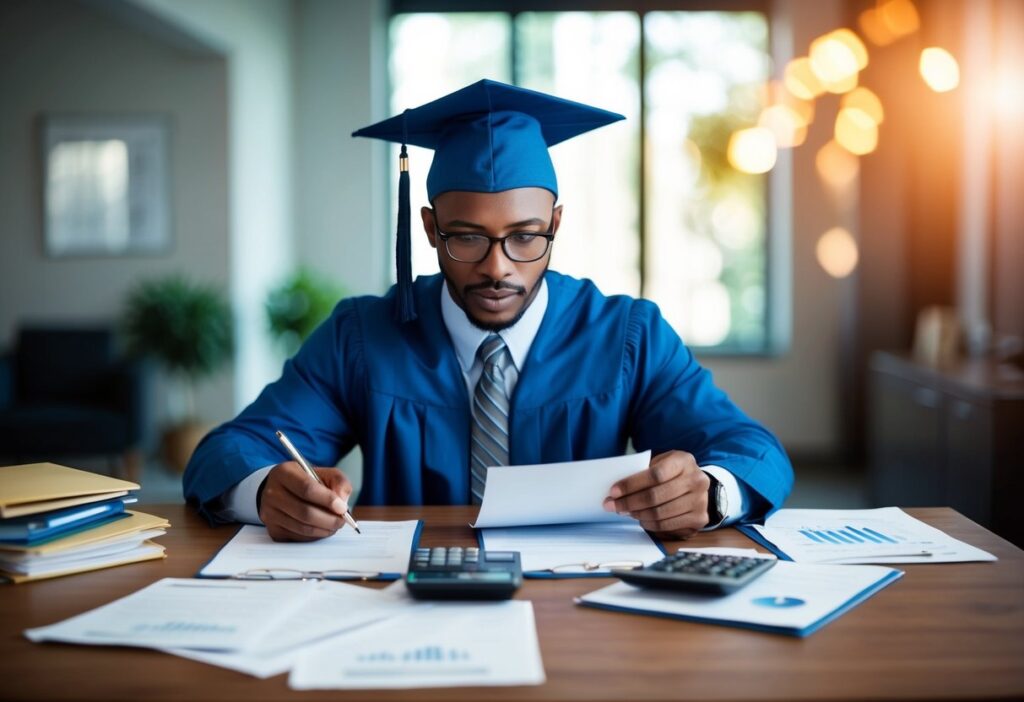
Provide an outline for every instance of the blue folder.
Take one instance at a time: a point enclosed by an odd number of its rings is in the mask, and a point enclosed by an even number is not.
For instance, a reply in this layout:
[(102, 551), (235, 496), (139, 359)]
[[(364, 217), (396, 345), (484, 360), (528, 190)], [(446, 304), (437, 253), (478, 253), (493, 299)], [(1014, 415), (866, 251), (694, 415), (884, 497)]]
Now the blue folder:
[(737, 527), (738, 530), (753, 541), (767, 549), (775, 555), (781, 560), (789, 561), (793, 561), (793, 559), (772, 542), (766, 538), (759, 532), (753, 528), (747, 525), (742, 525)]
[(135, 502), (136, 498), (120, 498), (90, 503), (53, 511), (0, 520), (0, 542), (22, 545), (36, 545), (70, 533), (99, 525), (124, 515), (125, 504)]
[[(577, 598), (576, 603), (583, 606), (611, 611), (645, 615), (701, 623), (714, 624), (803, 638), (808, 636), (841, 616), (903, 576), (904, 572), (896, 569), (889, 572), (824, 615), (803, 628), (760, 624), (741, 621), (664, 612), (651, 609), (618, 606), (602, 603), (590, 602)], [(852, 568), (859, 566), (841, 566)]]

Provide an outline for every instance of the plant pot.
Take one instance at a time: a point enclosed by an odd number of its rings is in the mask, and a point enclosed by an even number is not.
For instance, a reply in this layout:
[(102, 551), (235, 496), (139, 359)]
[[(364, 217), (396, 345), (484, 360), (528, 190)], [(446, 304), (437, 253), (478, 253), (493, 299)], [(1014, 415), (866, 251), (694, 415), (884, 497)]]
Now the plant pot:
[(193, 452), (205, 435), (212, 429), (213, 425), (195, 420), (186, 420), (169, 427), (164, 431), (161, 441), (161, 456), (165, 464), (173, 470), (179, 473), (183, 473)]

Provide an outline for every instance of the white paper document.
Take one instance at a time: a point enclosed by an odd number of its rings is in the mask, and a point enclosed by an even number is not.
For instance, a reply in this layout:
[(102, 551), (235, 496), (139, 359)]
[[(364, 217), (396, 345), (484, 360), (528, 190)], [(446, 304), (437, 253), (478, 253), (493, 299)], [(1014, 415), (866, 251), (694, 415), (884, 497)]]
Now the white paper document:
[(482, 544), (486, 550), (506, 550), (519, 551), (524, 572), (552, 572), (565, 575), (588, 573), (607, 573), (610, 568), (597, 566), (619, 563), (622, 568), (632, 561), (646, 565), (664, 558), (664, 553), (634, 519), (627, 523), (599, 523), (483, 529), (481, 536)]
[(861, 510), (783, 509), (770, 516), (764, 526), (754, 525), (743, 528), (757, 534), (795, 562), (848, 564), (867, 563), (931, 563), (997, 560), (995, 556), (949, 536), (943, 532), (912, 517), (896, 507)]
[(643, 589), (623, 583), (614, 584), (578, 598), (578, 604), (707, 622), (763, 629), (777, 633), (804, 636), (837, 617), (902, 575), (900, 571), (880, 566), (847, 566), (804, 564), (780, 561), (773, 568), (750, 584), (732, 594), (721, 596)]
[(316, 584), (314, 589), (304, 594), (302, 604), (285, 620), (278, 620), (275, 626), (262, 635), (257, 646), (244, 651), (215, 652), (184, 649), (164, 649), (167, 653), (234, 670), (261, 678), (271, 677), (290, 670), (297, 660), (319, 646), (364, 627), (398, 615), (408, 614), (415, 606), (429, 606), (417, 603), (408, 596), (404, 583), (397, 582), (382, 590), (343, 583), (325, 581)]
[(99, 645), (120, 645), (159, 648), (176, 647), (205, 650), (240, 650), (258, 646), (262, 637), (303, 603), (304, 593), (315, 587), (315, 583), (302, 581), (286, 582), (205, 581), (190, 579), (166, 578), (111, 603), (53, 625), (27, 630), (25, 636), (34, 642), (47, 641)]
[(650, 462), (650, 451), (622, 456), (573, 462), (518, 466), (490, 467), (487, 472), (485, 492), (474, 528), (593, 522), (634, 522), (630, 518), (605, 511), (602, 505), (612, 485), (623, 478), (646, 469)]
[(127, 535), (95, 544), (88, 544), (84, 547), (40, 555), (28, 552), (0, 552), (0, 568), (11, 572), (32, 575), (69, 569), (84, 564), (105, 560), (114, 560), (140, 552), (149, 551), (144, 542), (150, 539), (157, 538), (166, 534), (165, 529), (152, 529)]
[(332, 536), (314, 542), (286, 543), (273, 541), (263, 526), (245, 525), (237, 533), (198, 574), (205, 577), (228, 577), (256, 569), (286, 569), (306, 571), (345, 570), (366, 573), (378, 573), (394, 577), (405, 573), (419, 522), (415, 521), (364, 521), (359, 524), (363, 534), (358, 534), (352, 529), (345, 527)]
[(508, 601), (496, 603), (444, 603), (415, 607), (411, 612), (333, 639), (297, 661), (290, 674), (289, 685), (294, 689), (350, 689), (517, 685), (538, 685), (545, 680), (531, 602)]

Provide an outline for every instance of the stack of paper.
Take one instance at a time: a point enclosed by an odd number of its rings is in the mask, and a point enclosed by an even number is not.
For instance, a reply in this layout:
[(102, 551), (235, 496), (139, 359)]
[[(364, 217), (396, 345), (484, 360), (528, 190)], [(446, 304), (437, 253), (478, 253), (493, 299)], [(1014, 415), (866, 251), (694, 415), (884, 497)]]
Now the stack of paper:
[(612, 485), (619, 480), (646, 469), (650, 461), (650, 451), (617, 457), (563, 463), (489, 468), (484, 497), (474, 528), (480, 529), (479, 541), (486, 550), (519, 550), (525, 577), (608, 577), (611, 568), (654, 563), (664, 557), (664, 553), (635, 519), (604, 510), (602, 504)]
[(165, 548), (149, 540), (167, 533), (168, 522), (161, 518), (125, 509), (125, 505), (136, 501), (128, 493), (140, 487), (134, 483), (50, 463), (40, 463), (0, 468), (0, 577), (16, 583), (60, 576), (162, 557)]
[(383, 591), (335, 582), (291, 581), (286, 582), (193, 580), (168, 578), (99, 608), (55, 624), (25, 631), (26, 637), (35, 642), (52, 641), (93, 645), (123, 645), (154, 648), (187, 658), (265, 678), (292, 670), (291, 685), (297, 689), (539, 684), (545, 680), (530, 602), (518, 601), (493, 603), (441, 604), (413, 601), (399, 582)]

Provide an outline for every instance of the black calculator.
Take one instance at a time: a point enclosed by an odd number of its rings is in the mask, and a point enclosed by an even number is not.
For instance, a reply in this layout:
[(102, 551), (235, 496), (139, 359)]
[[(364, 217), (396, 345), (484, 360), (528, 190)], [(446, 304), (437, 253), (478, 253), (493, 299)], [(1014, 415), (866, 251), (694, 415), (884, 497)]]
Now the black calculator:
[(455, 547), (416, 548), (411, 557), (405, 581), (408, 590), (412, 596), (418, 599), (479, 600), (496, 600), (509, 599), (522, 584), (522, 572), (519, 551), (487, 551), (477, 548)]
[(773, 558), (761, 558), (680, 551), (648, 566), (634, 569), (613, 569), (612, 573), (622, 581), (638, 587), (713, 594), (728, 594), (745, 586), (772, 568), (777, 560)]

